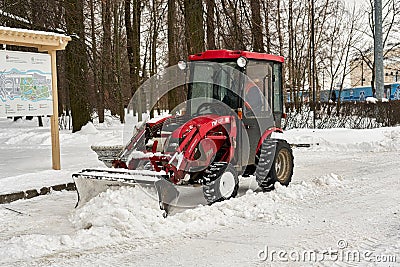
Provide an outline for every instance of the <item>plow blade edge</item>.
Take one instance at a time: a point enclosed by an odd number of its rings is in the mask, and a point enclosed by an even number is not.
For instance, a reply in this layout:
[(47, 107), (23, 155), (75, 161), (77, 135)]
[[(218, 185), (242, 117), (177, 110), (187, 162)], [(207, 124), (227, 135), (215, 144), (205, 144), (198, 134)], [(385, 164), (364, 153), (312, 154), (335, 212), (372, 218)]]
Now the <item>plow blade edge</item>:
[(101, 193), (111, 189), (117, 189), (122, 186), (137, 186), (145, 188), (151, 188), (155, 189), (154, 199), (158, 199), (160, 208), (165, 211), (164, 216), (188, 209), (197, 207), (199, 205), (208, 205), (203, 195), (202, 187), (191, 186), (175, 185), (168, 180), (168, 176), (163, 173), (153, 171), (117, 169), (105, 169), (86, 169), (72, 175), (73, 179), (75, 183), (78, 195), (78, 201), (75, 207), (80, 207)]
[(101, 193), (106, 191), (109, 189), (117, 189), (122, 186), (138, 186), (150, 188), (155, 188), (155, 182), (161, 180), (165, 180), (166, 176), (159, 172), (147, 171), (135, 171), (123, 169), (86, 169), (72, 175), (73, 179), (75, 183), (78, 195), (78, 201), (76, 207), (80, 207), (87, 202)]

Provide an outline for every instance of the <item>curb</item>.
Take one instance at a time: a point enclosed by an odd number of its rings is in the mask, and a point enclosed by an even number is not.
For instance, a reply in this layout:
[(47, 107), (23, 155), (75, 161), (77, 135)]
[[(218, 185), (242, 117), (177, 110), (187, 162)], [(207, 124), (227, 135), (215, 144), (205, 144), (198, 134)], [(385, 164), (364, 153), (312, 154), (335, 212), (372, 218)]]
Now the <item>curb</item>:
[(46, 187), (42, 187), (40, 190), (34, 189), (12, 193), (0, 195), (0, 204), (3, 204), (10, 203), (17, 200), (24, 199), (28, 199), (42, 195), (46, 195), (50, 193), (52, 191), (60, 191), (65, 190), (70, 191), (74, 191), (76, 190), (75, 183), (68, 183), (66, 184), (60, 184), (52, 186)]

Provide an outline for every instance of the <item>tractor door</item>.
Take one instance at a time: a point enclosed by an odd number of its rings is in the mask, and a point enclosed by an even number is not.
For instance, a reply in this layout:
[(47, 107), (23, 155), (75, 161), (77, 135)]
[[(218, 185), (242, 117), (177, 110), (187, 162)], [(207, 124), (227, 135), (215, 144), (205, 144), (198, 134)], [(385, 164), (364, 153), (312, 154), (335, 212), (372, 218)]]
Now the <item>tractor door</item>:
[(273, 62), (256, 60), (249, 60), (248, 64), (246, 67), (246, 74), (250, 79), (244, 83), (243, 92), (244, 105), (243, 106), (243, 121), (248, 137), (243, 133), (243, 138), (248, 138), (250, 144), (248, 164), (254, 164), (257, 146), (261, 136), (265, 130), (274, 126), (274, 120), (272, 111), (273, 109), (273, 98), (275, 98), (275, 94), (273, 94), (274, 82), (273, 83), (274, 71), (274, 67)]
[(283, 115), (283, 93), (282, 72), (282, 65), (283, 64), (274, 62), (273, 65), (273, 74), (272, 78), (273, 84), (273, 102), (272, 100), (273, 113), (275, 124), (276, 127), (281, 128), (281, 122)]

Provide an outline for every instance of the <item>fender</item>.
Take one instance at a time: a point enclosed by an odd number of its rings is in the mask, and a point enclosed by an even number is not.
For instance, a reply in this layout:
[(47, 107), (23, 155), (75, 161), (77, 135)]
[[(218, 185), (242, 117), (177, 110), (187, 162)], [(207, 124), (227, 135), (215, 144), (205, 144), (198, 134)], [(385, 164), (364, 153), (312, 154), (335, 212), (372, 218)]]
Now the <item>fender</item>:
[(256, 153), (258, 153), (259, 149), (260, 149), (262, 144), (265, 139), (270, 137), (273, 132), (283, 133), (283, 130), (281, 128), (273, 127), (268, 129), (263, 133), (263, 134), (260, 139), (257, 146)]

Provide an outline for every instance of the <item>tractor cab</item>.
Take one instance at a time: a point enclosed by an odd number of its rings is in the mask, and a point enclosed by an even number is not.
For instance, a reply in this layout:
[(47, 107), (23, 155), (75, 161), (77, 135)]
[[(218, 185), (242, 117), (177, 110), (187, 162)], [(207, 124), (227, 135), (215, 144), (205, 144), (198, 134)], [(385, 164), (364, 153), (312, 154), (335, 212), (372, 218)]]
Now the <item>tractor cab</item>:
[(199, 101), (191, 101), (187, 108), (189, 113), (194, 116), (209, 113), (215, 113), (219, 114), (224, 113), (224, 104), (236, 113), (241, 118), (251, 124), (251, 119), (257, 118), (263, 125), (263, 118), (273, 118), (274, 126), (281, 128), (281, 120), (283, 113), (283, 96), (282, 69), (283, 57), (261, 53), (225, 50), (210, 50), (205, 52), (189, 56), (190, 63), (189, 67), (188, 100), (199, 99)]

